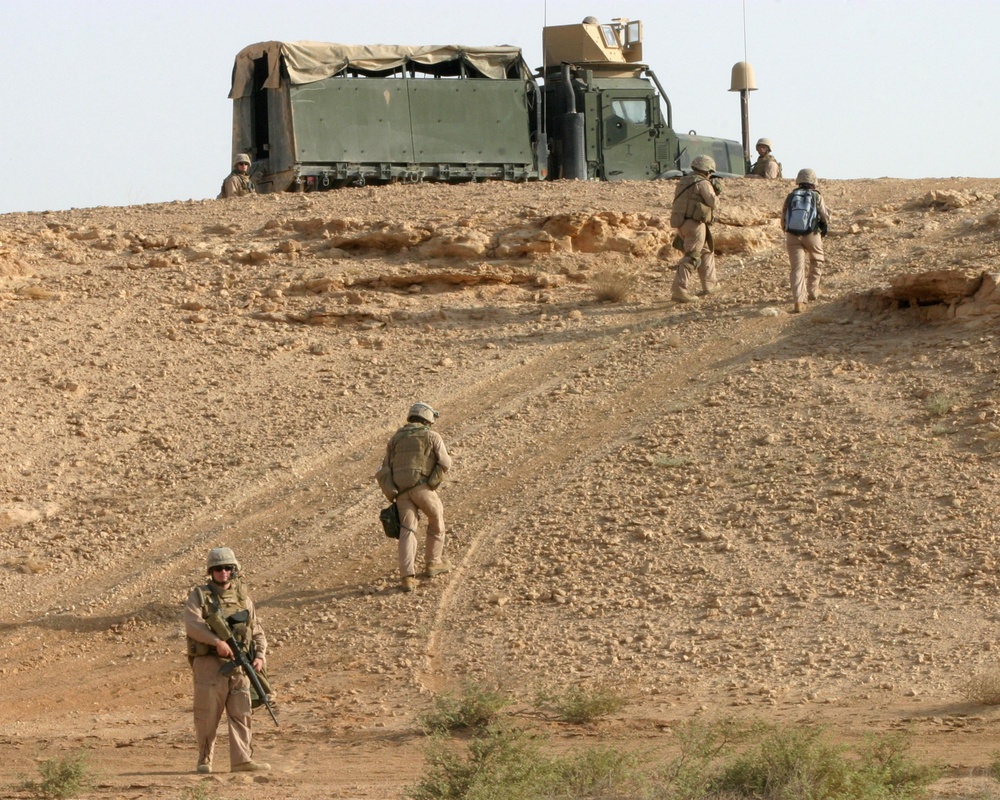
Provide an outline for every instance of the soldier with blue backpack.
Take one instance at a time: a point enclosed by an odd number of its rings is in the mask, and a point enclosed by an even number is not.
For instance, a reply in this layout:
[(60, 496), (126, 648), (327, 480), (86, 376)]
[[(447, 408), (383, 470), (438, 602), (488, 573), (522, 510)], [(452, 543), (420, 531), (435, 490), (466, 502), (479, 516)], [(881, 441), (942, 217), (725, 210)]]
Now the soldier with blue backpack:
[[(790, 281), (794, 304), (792, 313), (799, 313), (805, 310), (807, 302), (819, 299), (823, 264), (825, 260), (822, 239), (827, 233), (830, 215), (822, 196), (816, 187), (817, 180), (815, 170), (802, 168), (795, 179), (799, 186), (786, 197), (782, 213), (782, 227), (786, 234), (786, 246), (790, 261)], [(809, 264), (808, 273), (806, 269), (807, 259)]]

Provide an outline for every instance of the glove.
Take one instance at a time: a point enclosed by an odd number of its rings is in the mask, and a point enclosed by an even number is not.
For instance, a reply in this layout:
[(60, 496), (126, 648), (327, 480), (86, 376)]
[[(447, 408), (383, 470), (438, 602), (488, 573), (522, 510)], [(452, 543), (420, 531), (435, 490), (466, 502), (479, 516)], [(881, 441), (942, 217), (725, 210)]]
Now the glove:
[(714, 177), (710, 181), (714, 190), (717, 195), (721, 195), (722, 191), (722, 183), (720, 178)]
[(435, 490), (442, 483), (444, 476), (444, 471), (438, 463), (433, 468), (427, 480), (427, 484), (430, 489)]

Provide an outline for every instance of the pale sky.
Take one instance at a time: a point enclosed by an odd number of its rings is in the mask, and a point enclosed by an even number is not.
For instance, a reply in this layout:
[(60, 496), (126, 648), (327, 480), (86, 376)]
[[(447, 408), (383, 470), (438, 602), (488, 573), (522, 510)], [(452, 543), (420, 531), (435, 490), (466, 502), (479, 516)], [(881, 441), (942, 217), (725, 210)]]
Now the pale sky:
[(671, 100), (676, 129), (741, 140), (739, 93), (728, 92), (732, 65), (746, 59), (752, 64), (759, 89), (750, 95), (750, 138), (771, 137), (786, 178), (809, 166), (822, 178), (1000, 177), (998, 80), (1000, 76), (1000, 3), (995, 0), (691, 0), (505, 0), (501, 2), (344, 0), (0, 0), (0, 64), (3, 74), (0, 121), (0, 213), (214, 198), (231, 165), (231, 101), (227, 99), (234, 55), (246, 45), (266, 40), (307, 40), (360, 44), (520, 45), (531, 69), (540, 66), (542, 25), (574, 24), (591, 14), (604, 23), (619, 16), (644, 22), (643, 60), (653, 69)]

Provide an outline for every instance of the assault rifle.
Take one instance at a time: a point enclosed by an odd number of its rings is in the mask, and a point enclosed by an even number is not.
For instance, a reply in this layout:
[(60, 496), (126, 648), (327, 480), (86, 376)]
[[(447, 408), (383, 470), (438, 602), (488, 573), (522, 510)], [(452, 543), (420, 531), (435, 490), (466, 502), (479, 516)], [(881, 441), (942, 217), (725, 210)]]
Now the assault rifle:
[[(211, 630), (228, 645), (233, 653), (233, 659), (222, 666), (221, 671), (223, 675), (228, 675), (240, 667), (248, 678), (261, 704), (265, 706), (276, 726), (280, 726), (276, 717), (270, 701), (269, 685), (266, 690), (264, 684), (265, 679), (256, 672), (248, 655), (235, 637), (227, 621), (219, 610), (205, 618), (206, 622)], [(229, 619), (233, 620), (235, 624), (247, 623), (249, 619), (249, 611), (241, 610), (232, 615)]]

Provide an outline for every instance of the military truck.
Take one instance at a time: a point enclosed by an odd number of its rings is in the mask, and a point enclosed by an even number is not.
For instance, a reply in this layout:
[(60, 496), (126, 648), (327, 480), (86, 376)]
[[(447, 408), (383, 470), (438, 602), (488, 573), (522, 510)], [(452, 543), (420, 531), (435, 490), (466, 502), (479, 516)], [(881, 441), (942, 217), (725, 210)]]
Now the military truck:
[(251, 171), (259, 192), (314, 191), (369, 184), (495, 180), (524, 181), (563, 178), (612, 180), (665, 178), (683, 174), (696, 154), (711, 154), (723, 174), (745, 174), (746, 166), (741, 145), (734, 141), (674, 132), (670, 102), (654, 73), (641, 60), (642, 23), (621, 19), (603, 25), (589, 16), (582, 24), (546, 27), (543, 32), (544, 66), (533, 75), (518, 47), (346, 45), (309, 42), (263, 42), (246, 47), (236, 55), (230, 96), (233, 101), (233, 153), (249, 153), (253, 161)]

